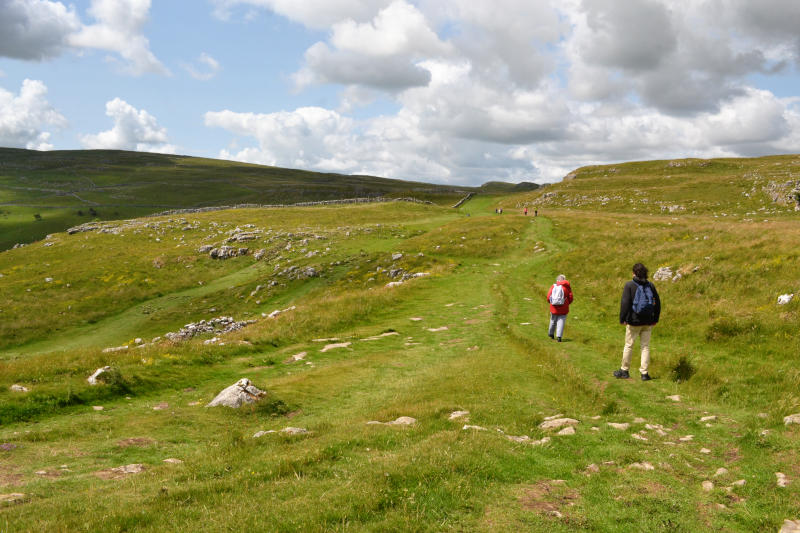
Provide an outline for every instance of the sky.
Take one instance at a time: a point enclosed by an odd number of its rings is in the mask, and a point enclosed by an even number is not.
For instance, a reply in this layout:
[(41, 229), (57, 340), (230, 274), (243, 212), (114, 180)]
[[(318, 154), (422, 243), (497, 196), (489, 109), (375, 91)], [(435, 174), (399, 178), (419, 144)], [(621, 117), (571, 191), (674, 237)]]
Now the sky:
[(477, 185), (492, 180), (554, 182), (579, 166), (636, 160), (755, 156), (800, 152), (800, 0), (375, 0), (0, 0), (0, 146), (41, 150), (116, 149), (182, 154), (346, 174), (365, 174), (446, 184)]

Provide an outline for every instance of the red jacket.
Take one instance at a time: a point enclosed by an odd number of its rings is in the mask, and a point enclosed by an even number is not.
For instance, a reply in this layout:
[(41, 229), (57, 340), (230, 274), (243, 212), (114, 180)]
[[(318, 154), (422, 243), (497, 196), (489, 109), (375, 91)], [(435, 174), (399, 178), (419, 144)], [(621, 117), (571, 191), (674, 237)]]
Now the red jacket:
[[(557, 315), (566, 315), (569, 311), (569, 305), (573, 300), (573, 295), (569, 281), (565, 280), (557, 282), (557, 284), (562, 286), (566, 297), (565, 303), (557, 306), (550, 304), (550, 313)], [(551, 286), (547, 294), (547, 300), (549, 303), (553, 287)]]

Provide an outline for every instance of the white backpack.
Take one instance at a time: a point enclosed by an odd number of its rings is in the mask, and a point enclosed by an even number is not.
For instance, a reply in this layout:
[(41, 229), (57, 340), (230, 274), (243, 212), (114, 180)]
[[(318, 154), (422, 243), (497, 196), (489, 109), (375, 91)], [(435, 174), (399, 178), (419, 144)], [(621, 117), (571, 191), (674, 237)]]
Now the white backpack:
[(549, 301), (551, 305), (558, 306), (563, 305), (566, 301), (566, 296), (562, 285), (554, 284), (552, 287)]

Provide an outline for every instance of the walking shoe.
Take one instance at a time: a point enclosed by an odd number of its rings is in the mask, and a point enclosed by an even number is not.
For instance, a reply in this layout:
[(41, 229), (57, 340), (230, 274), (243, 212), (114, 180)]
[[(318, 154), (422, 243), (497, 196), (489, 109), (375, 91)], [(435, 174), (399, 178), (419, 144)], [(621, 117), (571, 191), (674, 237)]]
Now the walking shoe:
[(642, 374), (641, 375), (641, 380), (643, 381), (647, 381), (652, 379), (649, 373), (644, 373)]
[(548, 334), (549, 338), (554, 339), (554, 337), (555, 339), (554, 334)]
[(562, 342), (562, 337), (557, 337), (557, 341), (560, 342)]
[(629, 371), (620, 369), (613, 372), (613, 376), (619, 379), (626, 379), (630, 378)]

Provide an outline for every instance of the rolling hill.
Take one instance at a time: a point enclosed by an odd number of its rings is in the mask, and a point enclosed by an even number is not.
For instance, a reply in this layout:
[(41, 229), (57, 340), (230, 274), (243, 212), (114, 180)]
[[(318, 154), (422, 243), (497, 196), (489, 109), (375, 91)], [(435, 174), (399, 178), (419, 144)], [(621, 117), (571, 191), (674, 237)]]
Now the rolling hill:
[[(0, 254), (0, 524), (13, 531), (217, 531), (232, 528), (259, 531), (776, 531), (800, 518), (800, 220), (791, 201), (798, 156), (772, 158), (643, 162), (579, 169), (569, 180), (534, 191), (476, 196), (457, 209), (430, 204), (402, 203), (214, 211), (106, 222), (73, 234), (61, 233)], [(615, 380), (625, 331), (618, 321), (620, 291), (636, 261), (647, 264), (663, 301), (661, 321), (653, 330), (651, 381)], [(547, 290), (561, 272), (570, 279), (575, 294), (562, 343), (547, 338)], [(267, 395), (241, 408), (205, 407), (221, 391), (245, 378)], [(105, 365), (110, 367), (97, 385), (86, 380)], [(539, 207), (539, 217), (521, 215), (522, 205)]]

